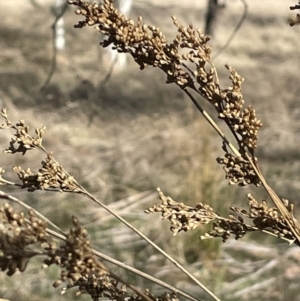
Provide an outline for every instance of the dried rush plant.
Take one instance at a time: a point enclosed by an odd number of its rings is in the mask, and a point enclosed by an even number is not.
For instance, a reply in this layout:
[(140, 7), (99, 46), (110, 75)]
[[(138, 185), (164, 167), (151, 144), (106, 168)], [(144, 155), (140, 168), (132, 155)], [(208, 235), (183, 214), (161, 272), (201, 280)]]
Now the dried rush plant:
[[(107, 0), (100, 6), (79, 0), (69, 0), (70, 4), (78, 6), (76, 13), (85, 17), (74, 27), (94, 26), (108, 38), (100, 43), (104, 48), (112, 44), (116, 51), (130, 54), (141, 69), (151, 66), (160, 68), (167, 75), (167, 83), (174, 83), (187, 94), (197, 108), (221, 138), (224, 157), (216, 159), (222, 165), (230, 184), (264, 186), (274, 204), (270, 207), (265, 200), (259, 201), (248, 193), (248, 209), (231, 207), (232, 214), (227, 217), (220, 216), (209, 204), (200, 203), (192, 207), (177, 202), (166, 196), (158, 189), (160, 204), (147, 209), (146, 213), (160, 212), (163, 218), (169, 220), (174, 235), (181, 231), (188, 231), (205, 224), (212, 224), (211, 231), (202, 235), (202, 239), (220, 237), (225, 241), (233, 234), (237, 240), (248, 233), (258, 231), (281, 238), (292, 244), (300, 245), (300, 229), (298, 221), (293, 217), (293, 204), (279, 197), (267, 183), (259, 168), (258, 160), (255, 156), (258, 138), (258, 132), (262, 124), (251, 106), (245, 107), (241, 87), (243, 79), (234, 69), (227, 65), (230, 74), (231, 86), (227, 88), (221, 88), (217, 72), (210, 58), (211, 49), (208, 45), (209, 38), (203, 35), (200, 30), (194, 30), (192, 24), (185, 28), (173, 16), (173, 22), (178, 32), (176, 38), (169, 44), (159, 28), (144, 24), (141, 17), (135, 22), (125, 17)], [(53, 223), (41, 214), (18, 199), (4, 192), (0, 192), (0, 198), (8, 200), (0, 209), (0, 268), (11, 276), (17, 271), (24, 272), (31, 258), (36, 257), (43, 258), (43, 266), (57, 265), (61, 270), (60, 278), (54, 284), (55, 288), (65, 282), (64, 292), (73, 287), (78, 287), (78, 294), (88, 293), (94, 301), (104, 297), (110, 300), (143, 300), (176, 301), (180, 296), (195, 301), (199, 299), (160, 280), (133, 268), (92, 248), (86, 231), (80, 224), (77, 218), (73, 217), (73, 227), (68, 233), (64, 233)], [(22, 120), (15, 124), (9, 120), (6, 110), (2, 109), (1, 114), (4, 120), (1, 129), (9, 129), (14, 131), (14, 136), (5, 152), (13, 154), (20, 153), (24, 154), (32, 149), (37, 149), (46, 155), (38, 172), (34, 173), (29, 168), (25, 170), (18, 166), (12, 167), (20, 182), (14, 182), (5, 178), (3, 169), (0, 169), (0, 185), (5, 185), (23, 188), (32, 192), (38, 190), (81, 194), (101, 206), (144, 239), (161, 253), (215, 300), (221, 300), (182, 266), (129, 223), (92, 195), (70, 175), (43, 145), (45, 128), (36, 129), (36, 135), (32, 136), (27, 125)], [(153, 282), (169, 291), (157, 296), (147, 289), (143, 291), (127, 282), (105, 266), (102, 261), (108, 261)], [(225, 136), (207, 112), (202, 109), (197, 98), (205, 99), (215, 108), (218, 118), (225, 122), (232, 134), (233, 144)], [(17, 212), (8, 202), (20, 204), (27, 212)], [(251, 221), (251, 225), (244, 222), (244, 217)]]

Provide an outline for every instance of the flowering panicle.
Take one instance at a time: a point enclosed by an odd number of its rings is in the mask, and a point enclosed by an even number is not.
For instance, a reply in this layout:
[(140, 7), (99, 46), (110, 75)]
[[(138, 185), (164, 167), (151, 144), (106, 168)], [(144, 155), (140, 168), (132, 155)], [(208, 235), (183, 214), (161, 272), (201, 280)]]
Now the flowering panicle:
[[(255, 110), (250, 106), (244, 108), (244, 103), (241, 86), (244, 79), (232, 68), (226, 65), (230, 73), (232, 87), (221, 89), (216, 70), (211, 60), (211, 49), (208, 43), (210, 38), (206, 36), (198, 29), (194, 29), (192, 23), (187, 27), (180, 25), (176, 18), (172, 16), (173, 22), (177, 29), (177, 35), (170, 44), (159, 28), (145, 24), (140, 16), (136, 22), (127, 18), (118, 11), (110, 0), (104, 0), (102, 5), (93, 4), (80, 0), (69, 0), (69, 3), (78, 6), (76, 13), (83, 16), (85, 20), (79, 21), (75, 27), (80, 28), (87, 26), (96, 26), (99, 31), (108, 38), (99, 43), (104, 47), (112, 45), (116, 51), (130, 54), (142, 70), (148, 66), (158, 67), (167, 74), (167, 83), (175, 83), (186, 92), (189, 89), (194, 91), (210, 102), (216, 110), (219, 118), (225, 121), (236, 138), (240, 151), (238, 155), (227, 151), (226, 155), (234, 156), (235, 165), (240, 164), (240, 168), (243, 169), (244, 162), (248, 160), (244, 153), (249, 150), (252, 154), (257, 145), (258, 132), (263, 123), (256, 117)], [(227, 177), (234, 183), (241, 185), (251, 184), (258, 185), (259, 180), (253, 176), (249, 177), (238, 177), (230, 174), (231, 170), (227, 168)], [(226, 164), (220, 159), (219, 164)], [(249, 161), (247, 166), (251, 169)]]
[[(199, 203), (193, 207), (175, 201), (170, 197), (164, 195), (162, 191), (158, 188), (158, 192), (161, 203), (159, 206), (155, 205), (144, 211), (147, 213), (161, 213), (162, 218), (170, 221), (170, 229), (174, 235), (181, 231), (187, 232), (193, 230), (199, 226), (212, 223), (212, 230), (200, 237), (204, 239), (215, 237), (221, 237), (224, 242), (233, 234), (236, 240), (241, 238), (249, 232), (264, 231), (275, 236), (282, 238), (292, 243), (296, 242), (296, 238), (285, 219), (279, 213), (277, 207), (268, 207), (267, 202), (263, 200), (259, 202), (249, 194), (247, 195), (249, 208), (248, 210), (242, 209), (233, 206), (229, 209), (238, 215), (236, 216), (230, 213), (228, 217), (223, 217), (217, 213), (207, 204)], [(293, 205), (286, 200), (283, 200), (285, 206), (290, 214), (293, 215)], [(252, 219), (253, 225), (245, 223), (244, 218)]]

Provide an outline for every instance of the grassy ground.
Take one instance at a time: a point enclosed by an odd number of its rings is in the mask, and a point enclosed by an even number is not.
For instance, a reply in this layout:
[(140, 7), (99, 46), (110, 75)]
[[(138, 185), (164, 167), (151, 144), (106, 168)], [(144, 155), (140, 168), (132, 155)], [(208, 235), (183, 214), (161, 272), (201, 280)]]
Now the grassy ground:
[[(141, 72), (131, 59), (123, 72), (114, 71), (109, 81), (104, 85), (103, 81), (108, 71), (108, 67), (103, 60), (103, 51), (98, 47), (99, 35), (93, 29), (74, 30), (73, 25), (79, 18), (73, 14), (73, 8), (67, 11), (65, 20), (67, 37), (66, 50), (57, 56), (57, 67), (49, 85), (41, 91), (51, 65), (51, 26), (53, 19), (48, 6), (33, 7), (28, 0), (13, 1), (7, 1), (0, 13), (0, 97), (1, 105), (7, 107), (11, 120), (25, 119), (32, 128), (47, 125), (45, 145), (66, 168), (91, 192), (108, 204), (123, 200), (128, 205), (128, 196), (137, 196), (130, 209), (122, 208), (121, 212), (157, 243), (184, 263), (190, 264), (190, 269), (211, 288), (217, 290), (222, 296), (222, 284), (241, 277), (241, 271), (235, 273), (231, 271), (237, 268), (225, 255), (231, 253), (219, 249), (219, 242), (199, 242), (199, 232), (172, 238), (166, 223), (161, 223), (158, 216), (145, 216), (140, 212), (156, 200), (156, 195), (152, 194), (146, 198), (138, 193), (146, 191), (154, 192), (157, 186), (176, 200), (188, 203), (207, 202), (220, 212), (225, 212), (231, 204), (245, 204), (248, 190), (227, 186), (222, 170), (214, 159), (222, 153), (219, 139), (206, 124), (193, 106), (175, 86), (165, 85), (165, 77), (158, 70), (150, 69)], [(250, 0), (246, 21), (230, 45), (215, 61), (225, 87), (229, 83), (224, 64), (229, 63), (245, 78), (244, 93), (246, 102), (254, 106), (264, 125), (259, 137), (258, 156), (265, 174), (271, 185), (282, 196), (291, 200), (298, 208), (300, 158), (299, 154), (300, 108), (298, 104), (300, 50), (299, 28), (287, 26), (286, 20), (289, 15), (288, 7), (295, 1), (264, 1)], [(97, 246), (129, 264), (144, 268), (153, 275), (160, 274), (162, 279), (192, 290), (183, 277), (160, 257), (155, 265), (151, 261), (155, 253), (95, 206), (77, 196), (37, 193), (28, 195), (20, 190), (13, 194), (29, 202), (63, 227), (69, 226), (69, 217), (75, 213), (91, 230), (91, 235)], [(201, 1), (155, 1), (135, 1), (133, 16), (142, 15), (147, 22), (158, 25), (170, 39), (176, 33), (169, 16), (175, 14), (183, 24), (193, 23), (202, 28), (206, 4)], [(46, 271), (40, 272), (35, 265), (31, 265), (25, 275), (17, 275), (12, 278), (1, 276), (5, 284), (0, 289), (0, 296), (14, 300), (37, 300), (53, 298), (57, 300), (71, 300), (73, 296), (61, 297), (49, 285), (56, 276), (54, 271), (49, 271), (52, 279), (46, 282)], [(228, 3), (211, 44), (218, 50), (225, 42), (242, 14), (242, 2), (235, 0)], [(269, 273), (278, 275), (264, 299), (282, 300), (298, 294), (297, 289), (278, 286), (276, 281), (288, 281), (292, 286), (291, 271), (286, 277), (286, 269), (276, 268)], [(24, 157), (2, 155), (0, 165), (9, 172), (10, 165), (37, 168), (42, 156), (31, 154)], [(2, 148), (6, 148), (10, 135), (2, 131), (0, 137)], [(274, 257), (280, 259), (287, 248), (284, 244), (274, 252)], [(261, 189), (250, 189), (257, 198), (265, 196)], [(284, 257), (285, 262), (292, 262), (294, 257)], [(41, 273), (39, 280), (32, 276)], [(245, 256), (236, 262), (245, 261)], [(271, 275), (261, 274), (268, 279)], [(100, 221), (108, 219), (105, 225)], [(116, 247), (122, 244), (122, 251)], [(252, 263), (261, 260), (259, 256)]]

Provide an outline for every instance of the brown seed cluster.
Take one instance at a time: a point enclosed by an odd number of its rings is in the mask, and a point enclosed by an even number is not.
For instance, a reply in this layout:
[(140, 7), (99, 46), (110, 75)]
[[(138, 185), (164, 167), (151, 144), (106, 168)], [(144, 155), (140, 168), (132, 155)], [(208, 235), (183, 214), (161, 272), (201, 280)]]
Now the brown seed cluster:
[[(257, 145), (258, 132), (263, 123), (256, 117), (255, 110), (250, 106), (244, 108), (244, 102), (241, 85), (244, 80), (234, 69), (227, 65), (225, 67), (229, 70), (232, 86), (221, 90), (216, 70), (211, 60), (211, 49), (208, 44), (209, 38), (198, 29), (194, 29), (192, 23), (187, 27), (180, 25), (174, 16), (173, 22), (177, 29), (177, 35), (172, 42), (168, 43), (164, 35), (159, 28), (143, 23), (140, 16), (136, 22), (127, 18), (118, 11), (110, 0), (104, 0), (102, 5), (93, 4), (80, 0), (69, 0), (69, 3), (80, 7), (76, 11), (77, 15), (82, 15), (85, 19), (79, 22), (75, 27), (81, 28), (85, 26), (96, 26), (108, 38), (100, 43), (104, 47), (112, 44), (116, 51), (130, 54), (143, 70), (147, 66), (158, 67), (167, 74), (167, 83), (175, 83), (185, 91), (192, 90), (199, 94), (213, 105), (217, 112), (220, 119), (224, 120), (232, 132), (242, 153), (248, 151), (252, 154)], [(232, 183), (253, 184), (257, 185), (258, 181), (251, 175), (253, 171), (249, 163), (250, 173), (242, 177), (242, 173), (246, 173), (246, 157), (244, 160), (235, 159), (234, 165), (241, 164), (239, 173), (227, 174)], [(228, 158), (219, 163), (225, 164), (227, 169), (231, 171), (226, 162)]]
[(242, 91), (241, 87), (244, 80), (232, 67), (226, 65), (226, 67), (230, 72), (230, 78), (233, 86), (223, 91), (222, 96), (222, 102), (217, 104), (219, 113), (219, 118), (224, 119), (233, 131), (238, 134), (238, 141), (241, 148), (247, 148), (251, 150), (255, 149), (257, 147), (258, 133), (259, 130), (262, 125), (262, 123), (256, 116), (255, 110), (250, 106), (246, 108), (243, 108), (245, 102), (243, 98)]
[(88, 233), (84, 228), (80, 226), (78, 220), (73, 216), (73, 223), (75, 227), (70, 230), (66, 237), (65, 243), (60, 246), (52, 252), (48, 254), (48, 258), (43, 262), (48, 266), (55, 264), (60, 266), (65, 269), (61, 273), (61, 279), (54, 284), (54, 286), (58, 286), (62, 282), (68, 281), (72, 285), (77, 281), (83, 276), (88, 275), (102, 276), (108, 274), (107, 270), (96, 258), (93, 253), (93, 250), (90, 245), (90, 241), (88, 239)]
[(13, 171), (17, 174), (19, 178), (22, 182), (22, 188), (26, 188), (30, 191), (50, 189), (58, 190), (69, 192), (77, 192), (79, 188), (77, 183), (73, 176), (69, 175), (57, 161), (53, 158), (51, 154), (48, 154), (45, 160), (42, 161), (42, 167), (37, 174), (33, 173), (28, 167), (25, 171), (19, 166), (13, 167)]
[(60, 286), (63, 282), (67, 282), (67, 285), (64, 289), (64, 291), (74, 287), (78, 288), (77, 295), (84, 294), (89, 294), (93, 300), (97, 301), (104, 297), (110, 300), (128, 300), (133, 301), (142, 300), (140, 296), (128, 293), (125, 285), (120, 283), (120, 279), (109, 271), (95, 256), (89, 240), (87, 231), (79, 225), (77, 218), (73, 217), (73, 222), (74, 226), (66, 236), (65, 243), (58, 248), (48, 253), (48, 258), (44, 262), (45, 266), (49, 266), (53, 264), (60, 266), (62, 269), (60, 279), (54, 282), (53, 286), (56, 287)]
[(34, 256), (43, 254), (40, 250), (51, 250), (55, 248), (55, 244), (46, 232), (46, 226), (44, 221), (38, 218), (31, 209), (28, 213), (29, 216), (27, 221), (24, 212), (19, 213), (15, 211), (10, 205), (6, 204), (0, 208), (0, 225), (1, 223), (0, 232), (0, 267), (2, 271), (7, 271), (7, 275), (12, 276), (17, 271), (24, 272), (30, 259)]
[[(42, 166), (38, 173), (34, 173), (28, 168), (25, 170), (18, 166), (13, 167), (13, 171), (17, 174), (22, 183), (22, 188), (26, 188), (30, 191), (51, 189), (54, 190), (59, 190), (69, 192), (79, 192), (79, 186), (75, 179), (55, 160), (51, 153), (47, 152), (42, 143), (45, 127), (35, 130), (36, 134), (36, 137), (32, 137), (29, 133), (29, 127), (22, 121), (14, 125), (9, 120), (5, 109), (1, 109), (1, 116), (5, 119), (5, 124), (0, 125), (0, 129), (15, 129), (15, 138), (11, 138), (10, 147), (4, 152), (8, 153), (12, 153), (20, 152), (24, 155), (30, 149), (36, 148), (47, 154), (46, 159), (41, 162)], [(8, 182), (1, 177), (5, 170), (0, 169), (0, 183), (7, 184)], [(15, 144), (19, 144), (16, 149)]]
[[(9, 120), (5, 109), (1, 109), (1, 116), (5, 119), (5, 124), (0, 125), (0, 129), (11, 128), (15, 130), (14, 138), (11, 139), (9, 148), (4, 152), (13, 154), (19, 152), (20, 152), (24, 155), (28, 150), (41, 147), (42, 143), (42, 139), (45, 131), (45, 127), (40, 128), (35, 130), (36, 134), (36, 137), (32, 137), (29, 133), (29, 126), (25, 126), (24, 120), (20, 120), (15, 126)], [(15, 146), (17, 143), (17, 147)]]
[[(80, 0), (76, 1), (70, 0), (69, 3), (81, 7), (75, 12), (85, 17), (85, 21), (80, 21), (75, 27), (80, 28), (87, 25), (92, 26), (97, 25), (100, 32), (109, 37), (100, 43), (104, 48), (112, 44), (114, 49), (119, 52), (129, 53), (134, 59), (140, 67), (141, 70), (148, 66), (160, 67), (167, 75), (169, 83), (174, 82), (181, 86), (186, 86), (188, 82), (191, 86), (192, 80), (188, 72), (184, 71), (180, 63), (181, 55), (179, 55), (179, 49), (180, 43), (190, 44), (188, 37), (182, 27), (179, 28), (180, 34), (172, 44), (167, 44), (167, 40), (160, 30), (160, 29), (154, 26), (150, 26), (143, 23), (140, 16), (136, 22), (127, 18), (123, 15), (114, 7), (112, 2), (108, 0), (104, 0), (103, 5), (91, 4)], [(175, 17), (173, 22), (176, 23)], [(184, 37), (181, 42), (181, 37)]]
[(38, 180), (41, 184), (42, 189), (49, 189), (47, 188), (55, 189), (59, 189), (63, 191), (70, 191), (74, 192), (78, 191), (78, 184), (74, 177), (68, 174), (60, 164), (53, 158), (51, 154), (49, 154), (46, 159), (42, 161), (42, 167), (39, 171), (37, 175), (38, 176)]
[[(264, 199), (260, 202), (258, 201), (249, 194), (247, 194), (249, 208), (248, 212), (239, 209), (235, 207), (231, 207), (232, 210), (241, 214), (246, 217), (252, 219), (254, 226), (260, 229), (271, 229), (273, 233), (281, 237), (286, 238), (290, 240), (295, 240), (294, 236), (290, 229), (290, 228), (285, 219), (281, 216), (276, 207), (269, 207)], [(283, 200), (283, 204), (287, 209), (289, 213), (293, 216), (293, 204), (289, 204), (288, 200)]]
[[(167, 83), (177, 83), (181, 88), (188, 87), (194, 89), (198, 79), (202, 91), (208, 98), (212, 90), (218, 89), (218, 85), (214, 84), (214, 70), (207, 72), (204, 66), (210, 59), (211, 48), (207, 44), (210, 38), (202, 34), (200, 30), (194, 30), (192, 23), (186, 28), (179, 24), (176, 18), (172, 16), (174, 25), (177, 27), (178, 34), (172, 43), (167, 43), (166, 38), (158, 27), (147, 25), (143, 22), (140, 16), (136, 22), (127, 18), (116, 9), (111, 1), (107, 0), (100, 6), (79, 0), (69, 0), (69, 3), (80, 7), (75, 13), (85, 16), (85, 20), (79, 22), (75, 27), (80, 28), (87, 25), (92, 26), (97, 25), (97, 28), (108, 38), (100, 43), (104, 47), (113, 44), (113, 48), (120, 52), (129, 53), (139, 65), (142, 70), (148, 66), (158, 67), (167, 74)], [(194, 72), (186, 66), (183, 62), (195, 64), (195, 68)]]
[(251, 184), (258, 186), (260, 185), (260, 181), (249, 161), (241, 157), (234, 156), (229, 152), (225, 143), (224, 142), (223, 147), (226, 155), (222, 158), (217, 158), (217, 163), (224, 165), (223, 169), (225, 170), (226, 177), (229, 181), (229, 184), (233, 185), (237, 184), (240, 186), (245, 186)]
[(235, 235), (235, 239), (239, 239), (241, 238), (246, 234), (250, 232), (255, 231), (252, 226), (245, 224), (241, 218), (237, 218), (230, 214), (228, 218), (221, 218), (214, 222), (213, 223), (212, 231), (209, 232), (204, 234), (201, 238), (204, 239), (215, 237), (221, 237), (224, 243), (231, 235)]
[(201, 203), (198, 204), (194, 207), (187, 206), (182, 203), (178, 203), (168, 196), (165, 196), (162, 191), (158, 188), (159, 197), (161, 201), (161, 204), (157, 206), (153, 206), (144, 211), (147, 213), (161, 213), (163, 219), (168, 219), (171, 224), (170, 229), (173, 233), (174, 237), (179, 231), (184, 231), (186, 232), (194, 229), (201, 225), (207, 224), (216, 218), (217, 215), (209, 205)]
[[(234, 207), (229, 208), (234, 212), (240, 215), (239, 216), (229, 215), (229, 219), (219, 219), (213, 223), (213, 230), (201, 237), (203, 238), (218, 237), (222, 237), (223, 241), (226, 241), (232, 234), (237, 239), (242, 238), (246, 234), (250, 232), (266, 230), (276, 236), (284, 238), (290, 242), (294, 242), (296, 240), (286, 221), (279, 213), (277, 208), (273, 207), (268, 207), (267, 202), (263, 200), (259, 202), (249, 194), (247, 194), (249, 209), (247, 210)], [(293, 206), (289, 204), (287, 200), (284, 200), (284, 204), (292, 215)], [(245, 217), (252, 220), (253, 225), (245, 224), (243, 217)]]

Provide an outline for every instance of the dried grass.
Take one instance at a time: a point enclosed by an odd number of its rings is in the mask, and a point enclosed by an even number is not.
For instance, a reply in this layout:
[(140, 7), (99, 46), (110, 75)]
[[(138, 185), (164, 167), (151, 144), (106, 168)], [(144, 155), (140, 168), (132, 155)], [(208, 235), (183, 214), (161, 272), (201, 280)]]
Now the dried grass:
[[(219, 184), (222, 174), (214, 162), (217, 151), (217, 142), (211, 138), (211, 131), (189, 109), (181, 110), (187, 105), (182, 95), (167, 87), (168, 95), (156, 87), (163, 78), (150, 71), (148, 80), (156, 76), (150, 95), (144, 95), (145, 84), (136, 84), (140, 76), (131, 65), (127, 71), (134, 80), (124, 82), (123, 76), (116, 75), (116, 86), (109, 86), (105, 93), (96, 85), (97, 80), (91, 81), (95, 89), (92, 94), (86, 87), (80, 88), (84, 93), (78, 98), (82, 101), (72, 102), (67, 92), (74, 78), (74, 67), (79, 76), (97, 79), (98, 68), (93, 62), (97, 56), (92, 48), (82, 55), (82, 43), (74, 43), (73, 51), (81, 53), (72, 60), (72, 64), (88, 68), (91, 77), (71, 65), (63, 55), (59, 58), (62, 64), (66, 63), (65, 68), (60, 65), (52, 87), (45, 94), (33, 92), (47, 68), (47, 60), (41, 48), (37, 53), (38, 47), (32, 49), (34, 53), (30, 54), (30, 43), (24, 43), (20, 35), (14, 47), (23, 48), (26, 60), (22, 59), (20, 52), (13, 52), (20, 69), (29, 70), (29, 75), (37, 72), (36, 66), (30, 70), (30, 64), (39, 65), (37, 78), (8, 73), (3, 74), (1, 91), (11, 119), (16, 120), (21, 116), (33, 127), (48, 125), (45, 147), (54, 151), (55, 158), (62, 162), (66, 170), (73, 172), (82, 184), (106, 203), (155, 187), (159, 184), (164, 191), (168, 190), (173, 197), (191, 205), (209, 200), (213, 207), (218, 206), (217, 211), (223, 213), (229, 200), (240, 198), (243, 193), (231, 189), (224, 199), (225, 184)], [(284, 27), (277, 23), (278, 8), (275, 4), (268, 11), (261, 9), (249, 22), (262, 20), (261, 26), (254, 26), (254, 32), (243, 35), (232, 44), (228, 52), (228, 57), (219, 58), (218, 65), (228, 60), (245, 75), (248, 82), (244, 93), (259, 110), (267, 112), (263, 118), (268, 125), (261, 132), (260, 146), (265, 150), (263, 162), (271, 174), (266, 173), (271, 184), (275, 183), (281, 192), (288, 196), (296, 197), (298, 157), (293, 157), (295, 163), (292, 168), (280, 162), (282, 169), (274, 164), (274, 156), (278, 161), (278, 152), (284, 156), (291, 157), (289, 152), (297, 138), (298, 127), (297, 123), (298, 115), (294, 99), (297, 94), (297, 82), (290, 82), (297, 70), (272, 67), (273, 63), (283, 64), (283, 58), (288, 57), (295, 62), (299, 58), (295, 50), (295, 33), (290, 30), (279, 30)], [(151, 255), (157, 256), (129, 231), (120, 229), (109, 217), (103, 229), (99, 230), (98, 214), (102, 216), (96, 206), (84, 203), (80, 197), (58, 195), (52, 196), (39, 193), (28, 197), (29, 202), (65, 229), (69, 227), (66, 217), (71, 212), (85, 216), (82, 221), (91, 232), (91, 239), (96, 242), (99, 238), (99, 245), (109, 253), (134, 266), (144, 267), (144, 256), (132, 256), (133, 252), (140, 254), (145, 250)], [(165, 231), (155, 217), (136, 218), (138, 210), (146, 207), (133, 206), (121, 211), (130, 221), (171, 254), (185, 262), (193, 258), (190, 268), (201, 279), (205, 278), (210, 287), (222, 295), (222, 284), (215, 284), (220, 266), (216, 263), (206, 263), (199, 274), (199, 260), (204, 257), (197, 247), (192, 246), (199, 235), (182, 237), (177, 242)], [(297, 272), (292, 270), (294, 263), (287, 264), (289, 256), (277, 262), (276, 267), (287, 266), (282, 276), (275, 279), (264, 273), (260, 274), (262, 287), (249, 286), (259, 266), (249, 262), (249, 275), (242, 276), (242, 270), (238, 273), (240, 279), (244, 279), (245, 290), (234, 287), (232, 295), (224, 294), (224, 300), (256, 298), (255, 289), (265, 299), (283, 300), (282, 289), (275, 283), (288, 278), (290, 282), (284, 293), (289, 296), (296, 293), (292, 285), (297, 281)], [(162, 258), (158, 267), (154, 266), (150, 255), (145, 268), (153, 275), (159, 276), (192, 293), (194, 289)], [(241, 269), (242, 263), (234, 261), (236, 255), (227, 255), (225, 250), (220, 256), (227, 267), (220, 277), (221, 282), (238, 274), (234, 268)], [(20, 286), (25, 297), (26, 290), (44, 292), (43, 298), (50, 298), (47, 284), (40, 282), (30, 289), (26, 285), (32, 283), (37, 270), (28, 269), (25, 285)], [(7, 162), (7, 166), (18, 165), (36, 167), (43, 158), (14, 157), (13, 163)], [(284, 38), (286, 42), (265, 50), (265, 29), (268, 25), (270, 33), (277, 32), (270, 42)], [(277, 78), (283, 78), (283, 86), (290, 85), (288, 91), (280, 95), (274, 86), (279, 86)], [(76, 41), (86, 41), (96, 33), (83, 35), (72, 31)], [(286, 128), (285, 134), (274, 133), (274, 119)], [(39, 110), (33, 98), (52, 101), (52, 105), (39, 103)], [(157, 108), (162, 100), (165, 105), (171, 96), (173, 104), (166, 108)], [(2, 131), (1, 144), (6, 145), (9, 135)], [(266, 110), (270, 105), (262, 104), (268, 99), (272, 99), (273, 110)], [(1, 296), (13, 296), (13, 292), (3, 289)], [(91, 101), (98, 101), (100, 97), (106, 111)], [(2, 62), (7, 62), (12, 55), (10, 48)], [(257, 87), (257, 81), (265, 83), (253, 93), (253, 87)], [(213, 252), (217, 257), (218, 247), (211, 244)], [(121, 243), (125, 252), (118, 252), (116, 248)], [(253, 40), (257, 41), (257, 50), (252, 50)], [(32, 293), (28, 293), (24, 300), (33, 299)], [(137, 194), (137, 204), (144, 204)], [(139, 281), (139, 287), (145, 287), (145, 282)], [(69, 25), (74, 22), (74, 17), (69, 17)], [(61, 209), (53, 215), (53, 207)], [(89, 110), (94, 110), (98, 116), (91, 115)], [(42, 109), (51, 110), (51, 114), (44, 113)], [(170, 22), (167, 26), (167, 32), (171, 32)], [(68, 78), (58, 86), (62, 77)], [(130, 100), (132, 93), (139, 96)], [(61, 107), (59, 111), (53, 111), (56, 106)], [(287, 105), (282, 108), (282, 98)], [(24, 283), (23, 275), (17, 275)], [(24, 199), (24, 195), (18, 192), (19, 197)], [(27, 92), (27, 86), (31, 86), (32, 90)], [(270, 57), (264, 54), (270, 50)], [(20, 106), (26, 109), (20, 113)], [(223, 204), (217, 204), (221, 197)], [(265, 290), (269, 286), (273, 291)], [(8, 26), (15, 26), (8, 21)], [(124, 95), (119, 100), (117, 95)], [(222, 71), (218, 76), (223, 77)]]

